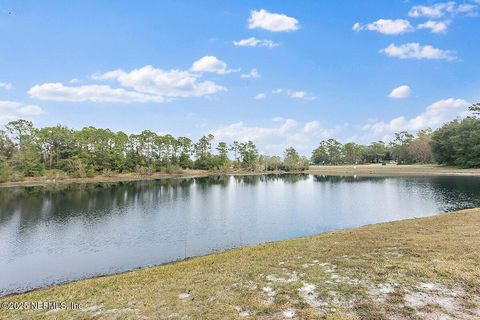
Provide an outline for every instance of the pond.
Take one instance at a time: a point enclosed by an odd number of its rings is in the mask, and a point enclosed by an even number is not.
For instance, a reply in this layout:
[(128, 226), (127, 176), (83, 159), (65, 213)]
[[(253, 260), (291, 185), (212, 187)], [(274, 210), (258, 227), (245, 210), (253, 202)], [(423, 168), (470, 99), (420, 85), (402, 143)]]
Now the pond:
[(0, 295), (31, 289), (94, 276), (122, 272), (136, 268), (164, 263), (234, 247), (315, 234), (330, 230), (436, 214), (440, 212), (480, 206), (480, 178), (464, 176), (396, 177), (344, 177), (291, 174), (278, 175), (223, 176), (116, 183), (112, 184), (80, 184), (51, 187), (0, 188)]

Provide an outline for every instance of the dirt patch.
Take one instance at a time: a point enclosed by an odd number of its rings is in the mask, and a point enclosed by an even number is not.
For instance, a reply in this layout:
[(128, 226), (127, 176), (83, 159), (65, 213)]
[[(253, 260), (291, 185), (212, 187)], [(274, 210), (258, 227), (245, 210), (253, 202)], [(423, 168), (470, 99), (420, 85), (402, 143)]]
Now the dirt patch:
[(464, 308), (462, 301), (462, 297), (465, 292), (461, 287), (451, 288), (439, 283), (421, 283), (413, 290), (408, 290), (405, 295), (404, 299), (406, 305), (416, 310), (418, 315), (426, 319), (460, 319), (471, 320), (480, 318), (480, 314), (475, 309), (471, 310)]

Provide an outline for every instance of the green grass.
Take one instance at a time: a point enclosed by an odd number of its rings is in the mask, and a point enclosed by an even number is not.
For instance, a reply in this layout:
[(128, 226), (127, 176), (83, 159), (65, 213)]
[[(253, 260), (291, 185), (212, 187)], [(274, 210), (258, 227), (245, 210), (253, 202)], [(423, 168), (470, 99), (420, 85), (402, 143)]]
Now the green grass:
[(399, 319), (433, 318), (437, 315), (448, 315), (455, 319), (480, 319), (480, 209), (471, 209), (432, 217), (366, 226), (349, 230), (330, 232), (314, 236), (237, 249), (162, 266), (143, 269), (123, 274), (80, 281), (52, 288), (0, 298), (0, 303), (7, 301), (41, 301), (74, 302), (80, 304), (80, 310), (0, 310), (0, 319), (234, 319), (249, 318), (280, 319), (292, 316), (297, 319)]

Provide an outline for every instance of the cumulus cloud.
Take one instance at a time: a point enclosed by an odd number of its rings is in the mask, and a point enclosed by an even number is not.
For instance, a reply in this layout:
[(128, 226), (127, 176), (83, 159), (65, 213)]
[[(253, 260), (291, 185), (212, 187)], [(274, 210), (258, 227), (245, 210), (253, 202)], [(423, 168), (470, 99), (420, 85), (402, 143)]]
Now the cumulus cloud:
[(299, 22), (297, 19), (288, 16), (284, 14), (275, 13), (271, 13), (263, 9), (260, 10), (252, 10), (248, 22), (248, 28), (251, 29), (259, 28), (267, 30), (273, 32), (283, 32), (294, 31), (299, 29)]
[(396, 99), (400, 99), (409, 97), (411, 94), (411, 88), (407, 85), (402, 85), (392, 90), (388, 96), (388, 97)]
[(251, 37), (249, 38), (237, 41), (233, 41), (234, 46), (251, 47), (263, 47), (272, 48), (276, 47), (280, 45), (280, 43), (273, 42), (272, 40), (264, 40), (256, 39), (255, 37)]
[(236, 71), (237, 70), (228, 69), (226, 63), (218, 59), (217, 57), (213, 56), (204, 56), (192, 64), (191, 70), (195, 72), (210, 72), (220, 74), (225, 74)]
[[(457, 13), (463, 13), (469, 16), (477, 16), (478, 14), (478, 6), (471, 4), (460, 4), (462, 5), (458, 5), (456, 12)], [(477, 4), (480, 3), (480, 2), (476, 1), (475, 1)]]
[(29, 90), (28, 93), (31, 97), (43, 100), (75, 102), (91, 102), (110, 103), (155, 102), (157, 103), (165, 101), (164, 97), (160, 96), (150, 95), (134, 91), (130, 91), (120, 88), (114, 88), (104, 85), (65, 86), (61, 83), (45, 83), (40, 85), (36, 85)]
[(442, 2), (434, 4), (430, 6), (421, 5), (413, 6), (409, 12), (408, 15), (415, 18), (424, 17), (432, 19), (436, 19), (441, 18), (448, 14), (449, 15), (463, 14), (470, 15), (476, 15), (478, 7), (472, 4), (458, 4), (452, 0), (448, 2)]
[(361, 25), (360, 23), (355, 23), (352, 28), (355, 31), (367, 30), (371, 31), (375, 31), (384, 34), (392, 35), (396, 35), (408, 32), (415, 31), (409, 21), (401, 19), (392, 20), (390, 19), (380, 19), (376, 21), (365, 25)]
[(272, 91), (273, 94), (283, 94), (291, 98), (295, 99), (314, 100), (317, 98), (315, 96), (311, 94), (301, 90), (297, 91), (289, 89), (287, 89), (280, 88)]
[(174, 70), (165, 71), (154, 67), (150, 65), (138, 69), (134, 69), (130, 72), (126, 72), (120, 69), (101, 74), (92, 75), (95, 80), (116, 80), (121, 86), (132, 89), (141, 93), (151, 94), (157, 96), (171, 98), (182, 97), (201, 96), (215, 93), (225, 89), (211, 81), (199, 81), (199, 75), (188, 71)]
[(72, 84), (77, 84), (82, 82), (81, 80), (77, 78), (74, 78), (70, 80), (69, 83)]
[(227, 89), (211, 81), (201, 81), (201, 73), (195, 73), (190, 71), (174, 70), (165, 71), (148, 65), (141, 68), (128, 71), (119, 69), (100, 74), (91, 75), (93, 79), (99, 81), (112, 81), (121, 86), (121, 88), (115, 88), (109, 85), (92, 84), (77, 86), (67, 86), (61, 83), (46, 83), (34, 86), (28, 92), (32, 97), (44, 100), (79, 102), (89, 101), (91, 102), (114, 103), (130, 103), (134, 102), (147, 103), (159, 103), (171, 100), (177, 98), (198, 97), (213, 94)]
[(430, 20), (426, 22), (418, 25), (417, 28), (420, 29), (430, 29), (432, 33), (446, 33), (449, 23), (448, 21), (436, 21)]
[(258, 72), (256, 68), (252, 69), (251, 69), (249, 73), (243, 74), (241, 74), (241, 78), (260, 78), (260, 74)]
[(382, 136), (405, 130), (410, 131), (416, 131), (427, 128), (437, 128), (445, 122), (466, 114), (466, 109), (469, 105), (469, 103), (462, 99), (455, 99), (451, 98), (440, 100), (430, 105), (420, 114), (409, 119), (403, 116), (397, 117), (387, 122), (382, 121), (369, 123), (363, 126), (362, 130), (367, 131), (374, 136)]
[(29, 116), (33, 116), (41, 114), (43, 111), (40, 106), (34, 105), (26, 104), (14, 101), (0, 101), (0, 124), (4, 124), (22, 117)]
[(9, 90), (13, 89), (13, 85), (11, 83), (5, 82), (0, 82), (0, 88), (2, 89)]
[(266, 94), (264, 93), (259, 93), (255, 95), (254, 98), (256, 100), (262, 100), (266, 98)]
[(380, 50), (380, 52), (388, 56), (403, 59), (442, 59), (451, 61), (457, 59), (454, 51), (446, 50), (435, 48), (430, 45), (423, 46), (418, 43), (408, 43), (398, 46), (391, 44), (385, 48)]
[(283, 122), (285, 119), (282, 117), (277, 116), (277, 117), (272, 118), (271, 121), (274, 122)]
[(304, 91), (294, 91), (290, 93), (289, 92), (289, 96), (292, 98), (299, 99), (313, 100), (317, 98)]
[(308, 134), (318, 132), (316, 131), (321, 130), (320, 123), (317, 121), (312, 121), (306, 123), (303, 128), (303, 132), (307, 133)]
[(292, 119), (285, 119), (277, 117), (274, 122), (277, 126), (269, 127), (263, 127), (247, 126), (242, 121), (221, 127), (213, 132), (216, 139), (220, 141), (225, 141), (230, 143), (235, 140), (242, 142), (250, 140), (255, 142), (262, 153), (271, 154), (281, 154), (288, 146), (295, 146), (299, 152), (304, 154), (309, 155), (311, 151), (322, 139), (329, 138), (341, 130), (339, 127), (328, 129), (322, 128), (318, 121), (313, 121), (302, 124)]
[(419, 17), (438, 18), (442, 17), (448, 12), (453, 12), (455, 6), (455, 2), (451, 1), (449, 2), (441, 3), (437, 3), (431, 6), (418, 5), (411, 8), (408, 14), (411, 17)]

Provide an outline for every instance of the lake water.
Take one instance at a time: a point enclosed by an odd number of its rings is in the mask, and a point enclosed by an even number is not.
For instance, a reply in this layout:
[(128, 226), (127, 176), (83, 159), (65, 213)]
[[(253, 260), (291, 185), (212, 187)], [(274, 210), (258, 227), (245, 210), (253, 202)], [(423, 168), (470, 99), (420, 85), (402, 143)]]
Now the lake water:
[(227, 176), (102, 184), (87, 184), (58, 187), (0, 188), (0, 295), (98, 275), (121, 272), (149, 265), (154, 265), (243, 245), (315, 234), (329, 230), (402, 219), (432, 215), (440, 212), (480, 206), (480, 178), (459, 176), (409, 177), (341, 177), (306, 175), (277, 175)]

